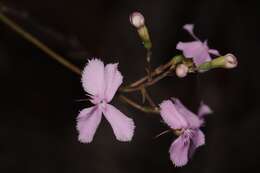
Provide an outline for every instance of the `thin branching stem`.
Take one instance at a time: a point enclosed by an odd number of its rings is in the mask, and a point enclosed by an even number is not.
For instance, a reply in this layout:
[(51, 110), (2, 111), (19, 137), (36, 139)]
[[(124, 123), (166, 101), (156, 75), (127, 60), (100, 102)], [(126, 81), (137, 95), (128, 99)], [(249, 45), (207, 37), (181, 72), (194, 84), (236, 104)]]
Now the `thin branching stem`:
[(150, 105), (156, 109), (158, 109), (157, 106), (150, 95), (145, 87), (144, 86), (141, 90), (144, 97), (148, 102)]
[(141, 111), (146, 113), (159, 114), (159, 110), (158, 110), (153, 107), (151, 107), (140, 105), (132, 100), (126, 97), (127, 96), (120, 95), (119, 97), (122, 101), (127, 103), (133, 107)]
[[(161, 65), (158, 67), (152, 72), (151, 71), (151, 76), (154, 77), (161, 74), (163, 72), (172, 65), (172, 61), (170, 59), (170, 61), (163, 65)], [(134, 88), (140, 85), (148, 80), (148, 76), (144, 76), (146, 77), (143, 77), (140, 79), (130, 84), (129, 87)]]
[(168, 69), (168, 70), (164, 72), (158, 76), (154, 78), (150, 81), (148, 80), (147, 82), (143, 83), (136, 87), (128, 87), (120, 88), (120, 91), (123, 92), (132, 92), (142, 90), (142, 88), (146, 88), (153, 85), (162, 79), (166, 77), (172, 73), (172, 69)]
[(151, 71), (152, 73), (151, 60), (152, 53), (151, 49), (147, 49), (147, 55), (146, 59), (147, 63), (147, 72), (148, 80), (151, 81), (152, 79)]
[(72, 71), (73, 72), (79, 75), (81, 75), (81, 71), (80, 68), (79, 68), (64, 58), (52, 50), (47, 46), (35, 37), (29, 33), (27, 32), (13, 21), (6, 16), (1, 12), (0, 13), (0, 20), (25, 39), (30, 42), (37, 47), (47, 54), (47, 55), (61, 64)]

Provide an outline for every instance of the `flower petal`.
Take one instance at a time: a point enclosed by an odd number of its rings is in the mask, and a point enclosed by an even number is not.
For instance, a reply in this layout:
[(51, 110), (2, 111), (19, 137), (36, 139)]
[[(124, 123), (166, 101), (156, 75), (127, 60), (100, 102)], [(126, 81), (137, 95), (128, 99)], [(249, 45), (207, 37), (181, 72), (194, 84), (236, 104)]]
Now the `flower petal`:
[(94, 96), (102, 98), (104, 97), (104, 91), (105, 87), (104, 82), (104, 65), (102, 61), (98, 59), (91, 59), (93, 60), (89, 60), (88, 64), (85, 67), (82, 73), (82, 82), (84, 90), (88, 93)]
[(92, 141), (97, 128), (100, 123), (102, 115), (102, 112), (98, 109), (99, 108), (95, 106), (93, 107), (88, 108), (81, 110), (77, 118), (77, 129), (79, 133), (79, 134), (78, 138), (80, 142), (85, 143), (89, 143)]
[(198, 130), (195, 130), (191, 139), (193, 144), (196, 148), (205, 144), (205, 136), (203, 132), (201, 130), (197, 129)]
[(190, 42), (179, 42), (176, 47), (176, 49), (181, 50), (186, 58), (193, 58), (194, 63), (198, 66), (199, 65), (203, 63), (211, 60), (211, 58), (208, 52), (208, 48), (207, 45), (206, 45), (200, 41), (194, 41)]
[(200, 41), (192, 41), (190, 42), (178, 42), (178, 45), (177, 43), (176, 49), (183, 51), (184, 56), (187, 58), (194, 58), (194, 56), (197, 56), (198, 52), (200, 53), (202, 46), (203, 48), (203, 43)]
[(215, 55), (216, 56), (220, 56), (220, 54), (218, 50), (214, 49), (210, 49), (207, 51), (211, 54)]
[(188, 138), (186, 138), (182, 135), (178, 137), (172, 144), (169, 151), (171, 160), (172, 160), (173, 164), (179, 167), (186, 165), (188, 161), (188, 152), (190, 145), (190, 139)]
[(112, 128), (117, 140), (125, 142), (127, 141), (131, 141), (132, 138), (134, 133), (135, 126), (133, 120), (122, 113), (117, 109), (113, 106), (109, 104), (107, 104), (105, 109), (103, 112), (104, 115), (112, 127)]
[(195, 130), (193, 130), (193, 134), (192, 134), (190, 147), (188, 156), (190, 157), (188, 158), (191, 158), (195, 152), (196, 149), (201, 146), (205, 144), (205, 136), (203, 132), (201, 130), (197, 129)]
[(198, 54), (194, 56), (193, 60), (196, 66), (198, 66), (206, 62), (212, 61), (210, 60), (212, 59), (209, 53), (208, 52), (208, 47), (205, 47), (205, 44), (204, 47), (201, 48), (200, 51), (198, 49)]
[(188, 124), (186, 120), (177, 110), (174, 104), (169, 100), (164, 100), (160, 105), (160, 112), (161, 116), (165, 123), (173, 129), (178, 129), (187, 128), (188, 126)]
[(183, 30), (184, 28), (195, 40), (199, 40), (197, 36), (195, 35), (193, 29), (194, 31), (194, 25), (192, 24), (186, 24), (183, 26)]
[(201, 123), (201, 121), (198, 116), (189, 110), (182, 104), (180, 100), (176, 98), (172, 98), (172, 100), (173, 100), (176, 107), (176, 110), (184, 117), (188, 124), (188, 127), (191, 128), (196, 128), (200, 127)]
[(107, 64), (105, 68), (105, 82), (106, 86), (105, 93), (105, 97), (108, 103), (109, 102), (110, 102), (114, 96), (119, 87), (122, 83), (123, 78), (121, 74), (118, 70), (118, 64)]
[(198, 111), (198, 115), (200, 118), (204, 118), (204, 116), (209, 114), (213, 113), (212, 109), (207, 105), (202, 102), (201, 103)]

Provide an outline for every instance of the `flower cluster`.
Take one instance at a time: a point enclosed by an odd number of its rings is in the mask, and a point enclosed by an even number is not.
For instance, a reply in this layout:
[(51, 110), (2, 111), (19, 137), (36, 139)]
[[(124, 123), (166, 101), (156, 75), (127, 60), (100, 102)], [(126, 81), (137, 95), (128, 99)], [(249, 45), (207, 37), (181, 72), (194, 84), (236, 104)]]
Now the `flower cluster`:
[[(79, 133), (78, 139), (83, 143), (90, 143), (93, 139), (95, 133), (101, 120), (103, 114), (111, 126), (115, 135), (117, 140), (125, 142), (131, 141), (134, 134), (135, 126), (133, 120), (125, 115), (112, 105), (110, 103), (123, 81), (123, 77), (118, 69), (118, 64), (109, 64), (105, 65), (100, 59), (93, 59), (88, 62), (83, 71), (82, 76), (82, 85), (88, 96), (90, 101), (94, 106), (81, 110), (77, 118), (77, 129)], [(179, 99), (175, 98), (164, 100), (157, 106), (147, 94), (146, 96), (148, 100), (154, 108), (153, 112), (158, 112), (163, 120), (169, 127), (172, 132), (178, 136), (171, 145), (169, 150), (170, 158), (175, 166), (179, 167), (187, 164), (188, 160), (193, 154), (197, 148), (205, 144), (205, 135), (200, 129), (204, 122), (204, 116), (213, 112), (206, 104), (202, 102), (196, 115), (183, 105)], [(223, 68), (233, 68), (237, 66), (237, 61), (234, 55), (228, 54), (223, 56), (215, 49), (210, 49), (206, 41), (201, 41), (193, 32), (194, 24), (187, 24), (182, 27), (196, 40), (189, 42), (179, 42), (175, 49), (182, 51), (182, 56), (177, 56), (178, 60), (174, 59), (168, 64), (159, 68), (153, 73), (149, 73), (147, 77), (142, 79), (131, 86), (137, 86), (146, 80), (151, 83), (160, 80), (174, 70), (178, 77), (185, 77), (189, 71), (204, 72), (211, 69), (220, 67)], [(141, 13), (135, 12), (130, 16), (130, 20), (133, 26), (137, 28), (138, 33), (143, 42), (146, 49), (150, 51), (152, 45), (147, 29), (145, 25), (144, 18)], [(140, 90), (144, 96), (148, 93), (144, 90), (146, 85), (143, 84)], [(157, 78), (153, 82), (153, 77), (157, 75)], [(212, 55), (217, 56), (213, 60)], [(128, 91), (136, 89), (131, 88)], [(135, 106), (139, 108), (142, 106)], [(142, 110), (147, 110), (143, 108)]]
[[(19, 34), (49, 55), (51, 57), (75, 73), (80, 74), (83, 87), (89, 100), (94, 105), (80, 111), (77, 117), (78, 140), (83, 143), (88, 143), (92, 142), (97, 129), (101, 121), (103, 115), (110, 124), (117, 140), (124, 142), (128, 142), (132, 140), (134, 134), (135, 126), (133, 119), (129, 118), (110, 103), (118, 90), (121, 94), (121, 98), (131, 106), (136, 108), (146, 113), (155, 113), (160, 115), (165, 124), (169, 125), (169, 131), (178, 136), (172, 143), (169, 150), (170, 158), (174, 165), (178, 167), (185, 166), (197, 148), (205, 144), (205, 136), (201, 129), (205, 122), (205, 115), (212, 113), (211, 108), (202, 102), (196, 114), (185, 107), (179, 99), (174, 98), (163, 100), (160, 104), (156, 104), (148, 93), (147, 87), (153, 85), (162, 79), (175, 73), (178, 77), (183, 78), (189, 73), (201, 73), (216, 68), (223, 68), (228, 69), (235, 68), (238, 64), (236, 57), (232, 54), (221, 55), (218, 50), (209, 48), (207, 40), (203, 42), (194, 34), (194, 24), (187, 24), (182, 27), (192, 36), (194, 40), (189, 42), (178, 42), (175, 48), (183, 54), (174, 56), (168, 63), (161, 65), (154, 69), (151, 67), (152, 47), (152, 43), (149, 31), (146, 25), (144, 16), (140, 12), (135, 12), (130, 15), (130, 21), (136, 30), (146, 51), (146, 69), (147, 75), (125, 87), (120, 87), (123, 81), (123, 77), (118, 68), (118, 63), (105, 65), (101, 60), (95, 58), (88, 61), (82, 73), (80, 69), (50, 49), (38, 39), (26, 31), (3, 14), (0, 14), (0, 20)], [(133, 92), (138, 90), (142, 95), (142, 106), (122, 95), (125, 92)], [(148, 102), (150, 106), (145, 106), (145, 102)]]
[[(83, 109), (79, 114), (77, 120), (77, 128), (79, 132), (79, 140), (83, 143), (90, 143), (93, 139), (94, 135), (99, 124), (103, 113), (105, 117), (111, 125), (117, 140), (122, 141), (131, 141), (134, 131), (135, 126), (133, 120), (129, 118), (113, 106), (109, 104), (122, 82), (123, 77), (118, 70), (118, 64), (109, 64), (104, 66), (103, 62), (98, 59), (91, 59), (84, 69), (82, 75), (82, 84), (84, 89), (90, 98), (90, 102), (94, 104), (92, 107)], [(188, 110), (178, 99), (171, 99), (174, 101), (168, 100), (163, 101), (160, 105), (160, 110), (161, 116), (164, 121), (173, 131), (177, 132), (179, 136), (173, 143), (170, 148), (170, 158), (176, 166), (182, 166), (186, 164), (190, 156), (194, 153), (195, 149), (205, 143), (205, 138), (203, 132), (199, 129), (204, 121), (204, 115), (211, 113), (211, 109), (206, 105), (202, 103), (200, 107), (197, 115)]]

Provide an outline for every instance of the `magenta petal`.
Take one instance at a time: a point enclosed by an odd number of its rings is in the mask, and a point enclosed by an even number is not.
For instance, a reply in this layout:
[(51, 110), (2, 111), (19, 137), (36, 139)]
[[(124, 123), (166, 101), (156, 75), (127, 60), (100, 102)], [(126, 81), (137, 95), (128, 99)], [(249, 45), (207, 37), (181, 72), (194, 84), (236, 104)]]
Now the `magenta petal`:
[(114, 96), (119, 87), (122, 83), (123, 78), (121, 74), (118, 70), (118, 64), (107, 64), (105, 68), (105, 82), (106, 86), (105, 93), (105, 97), (108, 103), (109, 102), (110, 102)]
[(169, 100), (164, 100), (160, 105), (160, 113), (165, 123), (173, 129), (178, 129), (187, 128), (188, 126), (186, 119), (178, 112), (174, 104)]
[(209, 49), (208, 52), (213, 55), (218, 56), (220, 56), (220, 54), (218, 50), (214, 49)]
[(201, 130), (198, 129), (194, 130), (193, 130), (191, 138), (191, 141), (188, 155), (190, 159), (192, 157), (195, 152), (196, 149), (201, 146), (205, 144), (205, 136), (203, 132)]
[(204, 47), (206, 46), (202, 47), (201, 48), (199, 52), (198, 50), (198, 54), (194, 56), (193, 60), (196, 66), (198, 66), (206, 62), (212, 61), (210, 60), (212, 59), (209, 53), (208, 52), (208, 47)]
[(193, 34), (194, 24), (185, 24), (184, 26), (183, 24), (183, 29), (184, 29), (191, 34)]
[(213, 112), (210, 107), (202, 102), (201, 103), (198, 111), (198, 115), (201, 119), (202, 118), (206, 115), (213, 113)]
[(194, 25), (192, 24), (186, 24), (183, 26), (183, 30), (184, 28), (195, 40), (199, 40), (196, 35), (195, 36), (193, 29), (194, 31)]
[(195, 147), (196, 148), (205, 144), (205, 137), (204, 133), (200, 130), (198, 129), (193, 132), (193, 136), (191, 138), (192, 142)]
[(104, 91), (105, 87), (104, 82), (104, 66), (103, 62), (98, 59), (91, 59), (93, 60), (89, 60), (88, 64), (87, 64), (82, 73), (82, 82), (84, 90), (88, 93), (94, 96), (102, 98), (103, 96), (104, 98)]
[(208, 48), (206, 44), (205, 44), (200, 41), (193, 41), (189, 42), (179, 42), (176, 47), (176, 49), (181, 50), (186, 58), (193, 58), (194, 63), (198, 66), (199, 65), (203, 63), (211, 60), (211, 58), (208, 52)]
[(190, 143), (190, 139), (184, 137), (186, 136), (182, 135), (178, 137), (172, 144), (169, 151), (171, 160), (172, 160), (173, 164), (179, 167), (186, 165), (188, 161), (188, 155)]
[(184, 29), (191, 34), (190, 35), (197, 41), (185, 42), (179, 42), (176, 47), (176, 49), (181, 50), (186, 58), (192, 58), (196, 66), (198, 66), (206, 62), (211, 61), (211, 57), (210, 54), (218, 56), (220, 56), (219, 52), (217, 50), (213, 49), (209, 49), (207, 42), (208, 41), (204, 41), (203, 44), (193, 32), (194, 26), (193, 24), (187, 24), (183, 26), (183, 30)]
[(174, 102), (177, 110), (186, 120), (188, 124), (188, 127), (191, 128), (199, 128), (201, 124), (201, 121), (198, 116), (189, 110), (182, 104), (180, 100), (176, 98), (172, 98), (172, 99)]
[(126, 116), (113, 106), (109, 104), (107, 104), (105, 109), (103, 112), (104, 115), (112, 127), (112, 128), (117, 140), (125, 142), (127, 141), (131, 141), (132, 138), (134, 133), (135, 126), (133, 120), (129, 118)]
[(177, 47), (176, 45), (176, 49), (183, 51), (184, 56), (187, 58), (193, 58), (194, 56), (195, 54), (195, 56), (200, 53), (202, 46), (203, 48), (203, 43), (200, 41), (192, 41), (190, 42), (178, 42)]
[(77, 129), (79, 133), (79, 134), (78, 138), (80, 142), (85, 143), (89, 143), (92, 141), (97, 128), (100, 123), (102, 115), (102, 112), (98, 109), (99, 108), (95, 106), (93, 107), (88, 108), (81, 110), (77, 118)]

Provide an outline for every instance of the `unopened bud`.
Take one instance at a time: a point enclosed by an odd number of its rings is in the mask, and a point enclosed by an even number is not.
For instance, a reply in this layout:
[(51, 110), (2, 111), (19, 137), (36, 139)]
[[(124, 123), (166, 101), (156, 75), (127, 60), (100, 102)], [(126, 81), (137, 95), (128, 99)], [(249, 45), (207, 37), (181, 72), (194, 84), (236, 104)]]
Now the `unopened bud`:
[(139, 12), (134, 12), (129, 16), (130, 22), (134, 27), (139, 28), (145, 25), (145, 20), (143, 15)]
[(224, 56), (225, 60), (225, 65), (224, 63), (225, 68), (232, 69), (230, 68), (235, 68), (238, 64), (237, 58), (232, 54), (227, 54)]
[(183, 64), (181, 64), (177, 66), (176, 69), (176, 75), (181, 78), (185, 77), (187, 75), (188, 71), (189, 70), (187, 66)]
[(198, 67), (198, 71), (200, 72), (204, 72), (215, 68), (220, 68), (231, 69), (237, 67), (238, 63), (237, 59), (234, 55), (229, 53), (229, 54), (224, 55), (214, 59), (213, 60), (202, 64)]

